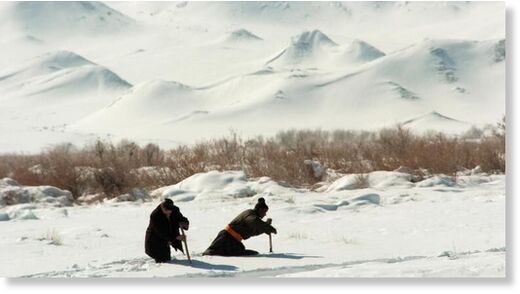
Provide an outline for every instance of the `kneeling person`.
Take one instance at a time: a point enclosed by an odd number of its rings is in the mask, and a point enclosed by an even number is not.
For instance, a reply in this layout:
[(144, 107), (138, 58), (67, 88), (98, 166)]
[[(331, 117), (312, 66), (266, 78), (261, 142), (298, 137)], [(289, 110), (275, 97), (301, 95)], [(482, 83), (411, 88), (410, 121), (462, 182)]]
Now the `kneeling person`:
[(266, 234), (277, 233), (277, 230), (271, 226), (271, 220), (269, 219), (265, 222), (261, 219), (266, 215), (268, 208), (264, 198), (259, 198), (257, 203), (253, 209), (249, 209), (241, 213), (227, 225), (226, 225), (224, 230), (220, 231), (215, 239), (209, 247), (202, 255), (238, 256), (251, 255), (259, 254), (257, 251), (245, 249), (245, 247), (241, 241), (264, 233)]
[(163, 262), (171, 261), (170, 250), (170, 245), (177, 250), (183, 251), (182, 245), (181, 241), (186, 241), (185, 236), (179, 234), (179, 228), (181, 227), (187, 231), (189, 227), (189, 220), (181, 214), (179, 208), (175, 205), (171, 199), (165, 199), (161, 204), (154, 209), (150, 216), (149, 226), (146, 231), (145, 244), (145, 253), (152, 258), (158, 263)]

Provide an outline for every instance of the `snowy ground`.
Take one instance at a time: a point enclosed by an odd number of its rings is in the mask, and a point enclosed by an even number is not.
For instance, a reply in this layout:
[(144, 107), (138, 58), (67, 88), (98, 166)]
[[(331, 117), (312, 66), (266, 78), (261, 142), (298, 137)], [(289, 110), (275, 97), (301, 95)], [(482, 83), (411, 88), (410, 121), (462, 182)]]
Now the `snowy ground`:
[[(469, 175), (458, 177), (456, 183), (443, 176), (417, 183), (410, 183), (406, 174), (391, 172), (376, 172), (369, 175), (369, 188), (353, 189), (348, 185), (349, 175), (323, 187), (321, 192), (283, 188), (267, 178), (247, 181), (241, 172), (211, 172), (196, 175), (175, 186), (162, 188), (152, 193), (156, 198), (149, 202), (118, 202), (93, 205), (56, 207), (51, 203), (6, 205), (0, 211), (8, 220), (0, 221), (0, 233), (3, 237), (0, 241), (0, 276), (9, 277), (506, 277), (505, 221), (505, 176)], [(261, 255), (253, 257), (210, 257), (201, 255), (221, 228), (241, 211), (253, 206), (258, 197), (265, 197), (270, 208), (268, 213), (279, 233), (273, 237), (273, 253), (268, 252), (268, 236), (264, 235), (245, 241), (246, 247), (259, 251)], [(167, 264), (156, 264), (144, 254), (144, 235), (150, 213), (160, 201), (161, 196), (171, 197), (192, 223), (188, 234), (192, 264), (180, 253), (174, 253), (174, 260)], [(24, 210), (31, 210), (33, 217), (28, 217)], [(9, 188), (5, 184), (0, 193)]]

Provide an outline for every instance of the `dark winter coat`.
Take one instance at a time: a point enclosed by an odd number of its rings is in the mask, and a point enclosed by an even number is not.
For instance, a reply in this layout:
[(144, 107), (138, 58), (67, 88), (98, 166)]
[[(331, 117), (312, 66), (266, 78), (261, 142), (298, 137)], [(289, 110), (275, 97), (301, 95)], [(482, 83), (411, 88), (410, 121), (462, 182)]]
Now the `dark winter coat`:
[(169, 219), (164, 214), (161, 209), (161, 204), (151, 213), (149, 225), (146, 231), (145, 242), (145, 253), (157, 262), (163, 262), (171, 260), (169, 244), (177, 250), (181, 250), (183, 253), (182, 243), (175, 238), (181, 234), (179, 234), (180, 222), (188, 222), (188, 219), (181, 214), (179, 208), (175, 206)]
[[(261, 219), (258, 215), (256, 211), (252, 209), (248, 209), (240, 214), (229, 223), (229, 226), (245, 240), (253, 236), (256, 236), (264, 233), (269, 234), (275, 232), (275, 228)], [(227, 230), (220, 231), (215, 239), (209, 247), (203, 254), (208, 255), (235, 256), (259, 254), (255, 251), (246, 249), (242, 242), (233, 237)]]

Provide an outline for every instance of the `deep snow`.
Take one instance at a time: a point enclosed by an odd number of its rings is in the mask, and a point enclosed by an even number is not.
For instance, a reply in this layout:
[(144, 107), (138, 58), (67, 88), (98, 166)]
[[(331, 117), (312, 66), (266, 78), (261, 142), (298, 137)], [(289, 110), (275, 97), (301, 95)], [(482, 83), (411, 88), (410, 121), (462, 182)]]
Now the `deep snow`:
[[(461, 175), (455, 180), (442, 175), (416, 183), (410, 182), (410, 176), (399, 172), (375, 172), (369, 174), (369, 188), (353, 189), (346, 184), (353, 175), (348, 175), (323, 186), (323, 193), (283, 187), (268, 178), (249, 180), (240, 171), (212, 172), (194, 175), (178, 184), (153, 191), (146, 201), (126, 202), (108, 201), (94, 205), (82, 205), (44, 201), (37, 203), (4, 206), (0, 211), (0, 217), (7, 215), (9, 219), (0, 221), (0, 231), (4, 237), (0, 242), (0, 275), (10, 277), (505, 277), (505, 177), (501, 175), (469, 174)], [(244, 241), (245, 245), (260, 252), (258, 257), (223, 257), (200, 256), (221, 228), (242, 210), (252, 207), (258, 197), (265, 197), (270, 208), (268, 214), (279, 233), (273, 236), (274, 253), (269, 253), (267, 234)], [(166, 264), (156, 264), (144, 254), (144, 235), (149, 215), (164, 196), (170, 197), (190, 220), (189, 247), (193, 263), (189, 265), (186, 258), (179, 252), (173, 253), (174, 261)], [(16, 186), (12, 181), (4, 179), (0, 188), (0, 195), (4, 195), (9, 183)], [(40, 188), (26, 188), (38, 195)]]

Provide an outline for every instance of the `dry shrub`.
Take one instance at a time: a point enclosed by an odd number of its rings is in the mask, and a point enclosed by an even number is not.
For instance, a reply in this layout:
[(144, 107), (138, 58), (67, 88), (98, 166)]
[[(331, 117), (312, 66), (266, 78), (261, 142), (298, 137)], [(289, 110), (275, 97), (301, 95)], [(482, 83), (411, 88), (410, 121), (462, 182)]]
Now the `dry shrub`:
[[(80, 148), (67, 144), (58, 145), (33, 155), (9, 154), (0, 155), (0, 178), (10, 177), (25, 185), (50, 185), (71, 191), (75, 197), (90, 194), (97, 194), (113, 197), (139, 187), (150, 189), (174, 184), (194, 174), (211, 170), (242, 170), (250, 177), (268, 176), (286, 186), (311, 187), (323, 179), (317, 178), (307, 162), (311, 160), (319, 161), (322, 165), (339, 172), (363, 174), (375, 170), (394, 170), (403, 166), (413, 171), (413, 176), (419, 179), (433, 173), (455, 174), (459, 170), (480, 165), (484, 172), (494, 173), (505, 172), (505, 119), (496, 126), (483, 129), (474, 128), (462, 136), (448, 136), (441, 133), (415, 134), (400, 125), (375, 132), (340, 130), (331, 131), (319, 130), (294, 130), (282, 131), (272, 138), (256, 137), (245, 141), (234, 133), (227, 137), (197, 143), (190, 146), (181, 146), (165, 151), (153, 143), (142, 147), (132, 141), (124, 140), (115, 145), (110, 142), (102, 141)], [(359, 187), (367, 187), (366, 178), (359, 178)]]
[(355, 187), (356, 189), (360, 189), (369, 188), (370, 187), (369, 183), (368, 176), (367, 174), (357, 174), (355, 178)]

